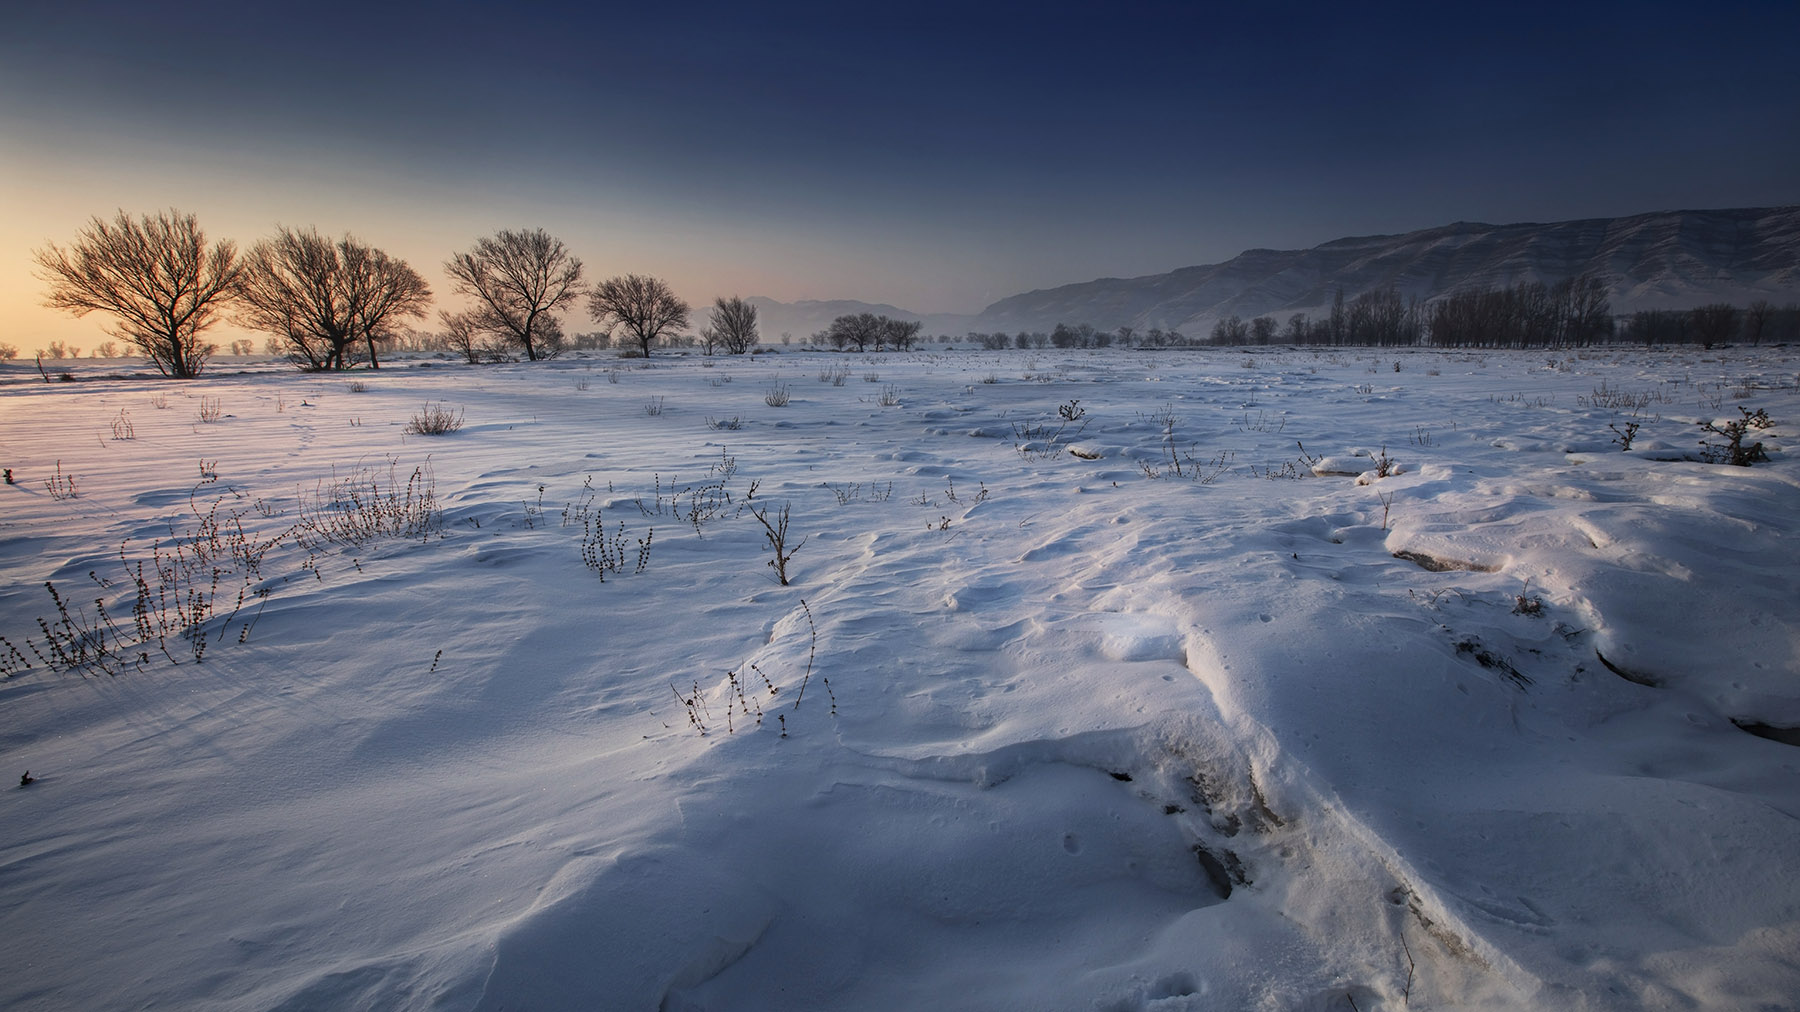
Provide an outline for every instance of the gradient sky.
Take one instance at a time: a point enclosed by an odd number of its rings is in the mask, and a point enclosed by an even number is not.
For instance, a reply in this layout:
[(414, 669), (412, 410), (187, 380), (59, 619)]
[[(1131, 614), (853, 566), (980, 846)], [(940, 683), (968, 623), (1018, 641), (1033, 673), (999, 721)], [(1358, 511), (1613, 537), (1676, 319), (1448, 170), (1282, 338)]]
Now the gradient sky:
[(173, 207), (196, 214), (210, 235), (249, 244), (280, 224), (353, 234), (410, 262), (451, 305), (442, 261), (496, 229), (544, 227), (567, 242), (594, 279), (627, 272), (660, 274), (697, 306), (723, 294), (865, 299), (923, 312), (971, 312), (1018, 291), (1224, 260), (1249, 247), (1302, 248), (1349, 234), (1394, 233), (1457, 220), (1544, 221), (1678, 209), (1800, 204), (1800, 3), (1318, 4), (678, 4), (543, 3), (301, 4), (14, 0), (0, 19), (0, 339), (28, 353), (56, 338), (91, 348), (101, 321), (44, 310), (29, 255), (50, 240), (66, 245), (92, 215)]

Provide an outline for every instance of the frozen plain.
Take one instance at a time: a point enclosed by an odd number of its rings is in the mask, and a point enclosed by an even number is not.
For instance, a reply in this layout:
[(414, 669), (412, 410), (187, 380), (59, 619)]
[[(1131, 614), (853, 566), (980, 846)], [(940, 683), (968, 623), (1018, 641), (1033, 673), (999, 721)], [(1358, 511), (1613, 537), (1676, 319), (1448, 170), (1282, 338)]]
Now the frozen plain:
[[(1309, 350), (946, 352), (580, 359), (484, 367), (416, 359), (345, 377), (222, 360), (205, 381), (174, 384), (120, 363), (69, 363), (84, 382), (43, 384), (29, 365), (0, 372), (0, 451), (19, 482), (0, 489), (0, 632), (28, 655), (53, 580), (79, 614), (130, 612), (126, 567), (218, 505), (255, 536), (274, 536), (343, 479), (380, 485), (424, 468), (442, 515), (428, 535), (269, 550), (256, 577), (226, 573), (201, 663), (182, 645), (118, 676), (26, 670), (0, 683), (0, 925), (8, 941), (5, 1008), (854, 1009), (1800, 1009), (1800, 747), (1800, 567), (1800, 461), (1784, 453), (1800, 420), (1800, 352), (1611, 349), (1571, 353)], [(1769, 462), (1746, 468), (1698, 461), (1699, 420), (1732, 418), (1766, 408)], [(754, 508), (791, 505), (791, 586), (779, 586)], [(584, 566), (582, 516), (624, 531), (622, 573)], [(698, 531), (656, 492), (723, 484)], [(441, 437), (403, 431), (427, 400), (461, 410), (465, 425)], [(1400, 472), (1372, 480), (1340, 473), (1370, 466), (1384, 450)], [(77, 495), (50, 495), (58, 465)], [(1612, 437), (1638, 422), (1630, 453)]]

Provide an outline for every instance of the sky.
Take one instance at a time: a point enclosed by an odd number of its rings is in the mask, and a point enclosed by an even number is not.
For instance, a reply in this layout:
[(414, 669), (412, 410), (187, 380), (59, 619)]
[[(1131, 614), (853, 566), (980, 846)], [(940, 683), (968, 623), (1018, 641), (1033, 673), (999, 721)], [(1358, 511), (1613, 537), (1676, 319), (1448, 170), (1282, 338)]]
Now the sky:
[(55, 339), (91, 348), (103, 321), (44, 309), (31, 252), (71, 241), (92, 216), (173, 208), (196, 214), (209, 236), (248, 245), (282, 225), (349, 234), (410, 262), (454, 308), (443, 261), (499, 228), (544, 228), (565, 241), (594, 280), (628, 272), (657, 274), (696, 306), (728, 294), (885, 302), (919, 313), (971, 313), (1019, 291), (1223, 261), (1248, 248), (1304, 248), (1347, 235), (1394, 233), (1455, 221), (1549, 221), (1677, 209), (1800, 204), (1800, 76), (1789, 50), (1800, 33), (1800, 3), (1327, 4), (650, 4), (572, 3), (293, 4), (18, 0), (0, 21), (0, 339), (27, 354)]

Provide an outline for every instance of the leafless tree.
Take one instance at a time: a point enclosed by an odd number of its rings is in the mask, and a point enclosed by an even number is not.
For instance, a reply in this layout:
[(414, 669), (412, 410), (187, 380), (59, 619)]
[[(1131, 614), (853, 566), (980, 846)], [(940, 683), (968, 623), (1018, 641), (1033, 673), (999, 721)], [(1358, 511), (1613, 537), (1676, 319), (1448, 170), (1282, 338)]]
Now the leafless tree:
[(729, 354), (740, 355), (749, 352), (759, 341), (756, 307), (736, 295), (729, 298), (720, 297), (715, 300), (709, 323), (700, 333), (703, 344), (710, 342), (720, 344)]
[(716, 352), (722, 343), (722, 335), (710, 325), (701, 328), (696, 337), (698, 343), (702, 350), (703, 355), (710, 356)]
[(276, 335), (292, 361), (303, 368), (319, 370), (341, 367), (344, 351), (355, 338), (354, 323), (341, 288), (338, 254), (332, 243), (313, 229), (298, 231), (280, 227), (275, 237), (258, 242), (247, 254), (245, 270), (237, 290), (243, 309), (239, 322), (248, 327)]
[(453, 256), (444, 267), (455, 283), (454, 291), (475, 300), (465, 322), (474, 329), (520, 346), (531, 361), (552, 357), (561, 350), (562, 331), (553, 314), (573, 303), (581, 293), (582, 264), (559, 240), (538, 229), (530, 232), (503, 230), (493, 236), (479, 239), (471, 251)]
[(859, 353), (865, 351), (869, 343), (876, 341), (882, 327), (881, 318), (869, 312), (837, 316), (818, 338), (841, 350), (854, 342)]
[(451, 348), (464, 354), (468, 363), (473, 364), (494, 360), (501, 357), (502, 351), (496, 346), (494, 337), (477, 328), (472, 319), (473, 314), (469, 312), (452, 313), (440, 310), (439, 319), (445, 330), (447, 342)]
[(1754, 345), (1759, 345), (1776, 311), (1768, 301), (1759, 299), (1753, 302), (1743, 312), (1743, 329), (1745, 337)]
[(279, 229), (274, 237), (259, 242), (249, 251), (238, 291), (245, 326), (274, 334), (283, 341), (290, 358), (301, 367), (317, 370), (350, 368), (358, 341), (366, 343), (372, 364), (375, 360), (375, 342), (388, 336), (400, 319), (424, 316), (430, 297), (429, 287), (407, 264), (348, 236), (334, 242), (313, 230)]
[(225, 240), (209, 246), (193, 215), (171, 211), (148, 214), (134, 220), (121, 209), (110, 224), (96, 215), (67, 251), (53, 244), (33, 254), (41, 278), (50, 286), (45, 305), (81, 316), (96, 310), (117, 316), (120, 324), (106, 333), (124, 339), (147, 355), (164, 375), (179, 378), (197, 377), (214, 348), (199, 341), (199, 334), (215, 322), (216, 314), (232, 301), (242, 267), (235, 244)]
[(1594, 275), (1583, 275), (1566, 282), (1568, 289), (1563, 338), (1564, 344), (1585, 345), (1610, 337), (1614, 324), (1606, 284), (1601, 277)]
[(1716, 345), (1730, 341), (1737, 333), (1739, 325), (1739, 312), (1736, 307), (1726, 303), (1715, 303), (1692, 308), (1688, 311), (1689, 325), (1704, 349), (1711, 349)]
[(621, 275), (607, 280), (597, 285), (589, 295), (588, 307), (593, 320), (610, 330), (622, 326), (630, 337), (639, 343), (643, 356), (649, 357), (651, 346), (658, 338), (687, 326), (689, 307), (663, 280), (649, 276)]
[(886, 345), (901, 351), (909, 351), (916, 342), (922, 327), (922, 321), (906, 321), (891, 319), (883, 316), (878, 318), (879, 324), (876, 333), (877, 351)]
[(390, 340), (403, 319), (425, 317), (432, 298), (429, 286), (419, 274), (403, 261), (389, 256), (379, 249), (352, 243), (348, 236), (339, 245), (353, 306), (356, 325), (367, 345), (370, 368), (379, 368), (375, 342)]

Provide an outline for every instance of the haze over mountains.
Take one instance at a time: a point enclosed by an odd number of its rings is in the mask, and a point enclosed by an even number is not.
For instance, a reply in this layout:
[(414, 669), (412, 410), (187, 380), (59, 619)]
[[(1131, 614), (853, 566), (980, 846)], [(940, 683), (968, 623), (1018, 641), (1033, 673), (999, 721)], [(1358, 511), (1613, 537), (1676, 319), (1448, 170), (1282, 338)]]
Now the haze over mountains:
[(928, 334), (1052, 329), (1058, 323), (1087, 323), (1101, 329), (1161, 327), (1201, 337), (1220, 318), (1313, 313), (1328, 308), (1339, 287), (1347, 297), (1391, 285), (1406, 295), (1429, 299), (1460, 291), (1593, 274), (1605, 280), (1615, 314), (1642, 309), (1679, 309), (1721, 300), (1742, 306), (1761, 298), (1780, 305), (1800, 300), (1800, 207), (1657, 212), (1618, 218), (1498, 225), (1462, 222), (1396, 235), (1347, 237), (1304, 250), (1251, 249), (1228, 261), (1135, 278), (1107, 278), (1019, 294), (1000, 300), (976, 315), (920, 314), (890, 306), (844, 300), (785, 303), (755, 297), (767, 337), (789, 332), (798, 340), (811, 335), (843, 313), (868, 312), (922, 322)]

